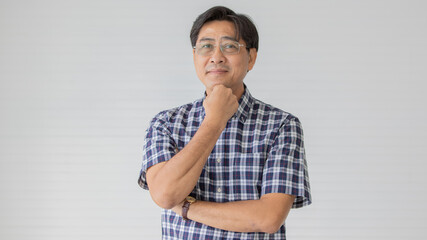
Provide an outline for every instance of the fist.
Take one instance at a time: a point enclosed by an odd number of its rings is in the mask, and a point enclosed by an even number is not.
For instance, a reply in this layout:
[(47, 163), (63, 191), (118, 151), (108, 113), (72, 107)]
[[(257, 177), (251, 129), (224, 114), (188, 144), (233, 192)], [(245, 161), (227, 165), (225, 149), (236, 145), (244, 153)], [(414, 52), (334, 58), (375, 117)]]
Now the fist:
[(238, 101), (237, 97), (233, 94), (231, 89), (226, 87), (223, 85), (215, 85), (209, 95), (204, 99), (203, 105), (205, 109), (206, 117), (211, 120), (225, 125), (230, 118), (234, 115), (238, 108)]

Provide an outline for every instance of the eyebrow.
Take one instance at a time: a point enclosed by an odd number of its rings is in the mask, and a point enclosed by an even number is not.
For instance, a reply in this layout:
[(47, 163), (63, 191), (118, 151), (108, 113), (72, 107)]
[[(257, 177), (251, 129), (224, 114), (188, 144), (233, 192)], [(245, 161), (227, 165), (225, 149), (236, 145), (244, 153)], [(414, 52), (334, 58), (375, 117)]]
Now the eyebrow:
[[(227, 36), (223, 36), (225, 37), (221, 37), (221, 41), (222, 39), (229, 40), (230, 40), (238, 42), (237, 39), (236, 39), (233, 37)], [(215, 39), (207, 37), (203, 37), (205, 38), (201, 38), (199, 41), (199, 42), (206, 41), (215, 41)]]

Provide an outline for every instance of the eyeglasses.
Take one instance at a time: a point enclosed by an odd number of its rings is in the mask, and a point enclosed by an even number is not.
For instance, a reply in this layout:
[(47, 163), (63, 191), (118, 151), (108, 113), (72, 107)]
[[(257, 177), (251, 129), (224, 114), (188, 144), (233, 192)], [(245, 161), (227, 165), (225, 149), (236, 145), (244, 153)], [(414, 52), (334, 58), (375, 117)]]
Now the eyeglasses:
[[(220, 47), (221, 52), (225, 55), (231, 55), (238, 54), (240, 51), (240, 47), (245, 47), (245, 45), (231, 40), (222, 40), (219, 45)], [(194, 48), (196, 53), (201, 56), (211, 56), (214, 52), (217, 46), (214, 42), (208, 41), (204, 41), (196, 44), (197, 45), (192, 48)]]

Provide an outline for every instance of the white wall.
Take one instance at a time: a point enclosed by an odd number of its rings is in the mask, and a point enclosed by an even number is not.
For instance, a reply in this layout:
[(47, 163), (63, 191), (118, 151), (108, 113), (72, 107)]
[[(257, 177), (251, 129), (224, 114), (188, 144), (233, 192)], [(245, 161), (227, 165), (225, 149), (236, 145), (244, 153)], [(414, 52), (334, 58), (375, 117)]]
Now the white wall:
[(427, 234), (426, 154), (427, 122), (426, 98), (427, 34), (427, 2), (419, 0), (305, 1), (208, 1), (136, 1), (131, 0), (63, 1), (52, 0), (28, 1), (10, 1), (0, 0), (0, 239), (16, 240), (121, 239), (160, 239), (160, 209), (153, 204), (148, 193), (137, 186), (144, 131), (153, 115), (161, 110), (186, 103), (202, 96), (203, 89), (194, 72), (189, 37), (192, 22), (201, 12), (214, 5), (224, 5), (252, 17), (260, 31), (260, 47), (257, 64), (245, 81), (255, 97), (297, 115), (304, 126), (313, 199), (312, 206), (291, 212), (287, 222), (289, 239), (420, 239)]

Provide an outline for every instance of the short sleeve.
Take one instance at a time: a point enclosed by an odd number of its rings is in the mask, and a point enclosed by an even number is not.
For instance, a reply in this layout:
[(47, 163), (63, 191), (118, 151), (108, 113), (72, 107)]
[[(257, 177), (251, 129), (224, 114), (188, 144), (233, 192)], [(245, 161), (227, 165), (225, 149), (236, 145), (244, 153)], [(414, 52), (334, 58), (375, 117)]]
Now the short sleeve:
[(303, 133), (301, 124), (297, 118), (293, 117), (293, 118), (286, 120), (284, 124), (281, 126), (272, 146), (271, 147), (263, 170), (262, 191), (262, 195), (270, 193), (283, 193), (297, 196), (291, 208), (299, 208), (311, 204), (311, 197), (309, 180), (304, 146)]
[(164, 116), (160, 113), (152, 120), (149, 127), (146, 131), (146, 134), (143, 149), (143, 157), (142, 166), (138, 180), (138, 184), (143, 188), (148, 190), (148, 187), (146, 177), (146, 173), (147, 169), (154, 165), (162, 162), (167, 161), (172, 158), (175, 154), (177, 149), (175, 142), (171, 136), (171, 133), (167, 127), (167, 120), (165, 120)]

